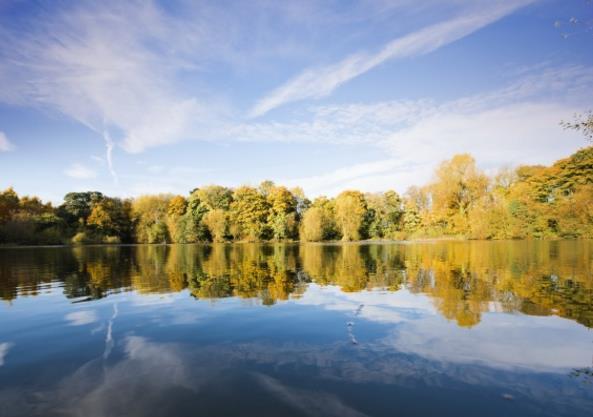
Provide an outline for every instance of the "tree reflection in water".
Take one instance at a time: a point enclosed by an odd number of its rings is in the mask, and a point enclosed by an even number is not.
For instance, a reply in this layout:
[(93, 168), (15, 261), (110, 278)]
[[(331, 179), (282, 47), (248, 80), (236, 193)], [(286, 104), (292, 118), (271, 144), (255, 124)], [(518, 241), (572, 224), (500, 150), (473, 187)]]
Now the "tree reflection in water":
[(215, 300), (227, 297), (238, 297), (258, 300), (265, 305), (273, 305), (279, 301), (298, 298), (305, 292), (310, 281), (322, 286), (336, 285), (345, 293), (371, 290), (396, 291), (405, 288), (409, 291), (428, 295), (441, 315), (461, 326), (471, 327), (479, 323), (484, 312), (491, 311), (518, 312), (537, 316), (556, 315), (576, 321), (588, 327), (593, 327), (593, 271), (592, 243), (588, 241), (452, 242), (393, 244), (299, 244), (169, 245), (103, 247), (18, 249), (0, 251), (0, 296), (6, 301), (25, 296), (35, 296), (51, 285), (62, 285), (65, 296), (76, 301), (101, 298), (117, 292), (134, 290), (140, 293), (167, 293), (187, 290), (194, 298)]

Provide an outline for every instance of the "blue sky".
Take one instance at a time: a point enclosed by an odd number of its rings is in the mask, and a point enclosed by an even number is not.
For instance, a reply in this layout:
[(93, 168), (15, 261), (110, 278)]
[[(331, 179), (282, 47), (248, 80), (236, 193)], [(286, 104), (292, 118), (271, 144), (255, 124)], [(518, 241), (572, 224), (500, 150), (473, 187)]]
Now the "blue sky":
[(487, 173), (508, 165), (552, 162), (588, 144), (578, 133), (563, 131), (558, 122), (593, 107), (593, 36), (579, 25), (568, 24), (569, 18), (593, 19), (593, 5), (585, 0), (347, 0), (325, 1), (109, 1), (93, 2), (4, 0), (0, 6), (0, 188), (14, 186), (20, 194), (34, 194), (57, 203), (70, 190), (100, 190), (109, 195), (134, 196), (145, 193), (168, 192), (185, 194), (196, 186), (215, 183), (231, 186), (257, 184), (266, 178), (291, 186), (301, 185), (309, 196), (334, 195), (347, 188), (375, 191), (390, 189), (404, 192), (408, 186), (428, 182), (436, 165), (458, 152), (471, 152)]

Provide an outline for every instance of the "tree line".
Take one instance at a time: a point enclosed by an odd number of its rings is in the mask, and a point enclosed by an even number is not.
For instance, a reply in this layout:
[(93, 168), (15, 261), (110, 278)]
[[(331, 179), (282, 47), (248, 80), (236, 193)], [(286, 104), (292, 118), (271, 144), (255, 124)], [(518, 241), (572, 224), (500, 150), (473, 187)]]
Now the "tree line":
[(310, 201), (300, 188), (289, 189), (266, 180), (257, 187), (245, 186), (234, 188), (212, 185), (194, 189), (186, 196), (168, 194), (146, 195), (131, 199), (109, 197), (97, 191), (67, 193), (57, 208), (35, 197), (19, 196), (11, 187), (0, 193), (0, 244), (178, 243), (244, 241), (353, 241), (365, 239), (406, 239), (451, 237), (477, 239), (568, 238), (593, 238), (593, 147), (586, 147), (550, 166), (530, 165), (502, 169), (494, 175), (487, 175), (477, 167), (475, 160), (470, 154), (459, 154), (439, 165), (431, 182), (423, 187), (411, 187), (401, 196), (396, 192), (365, 193), (349, 189), (332, 198), (321, 196)]

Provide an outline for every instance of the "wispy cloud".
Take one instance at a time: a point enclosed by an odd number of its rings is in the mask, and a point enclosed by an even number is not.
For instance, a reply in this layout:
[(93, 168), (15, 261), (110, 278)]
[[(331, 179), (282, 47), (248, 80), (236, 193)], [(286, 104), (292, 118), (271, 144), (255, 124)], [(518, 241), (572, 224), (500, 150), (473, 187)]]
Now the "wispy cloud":
[[(506, 75), (484, 70), (471, 51), (447, 56), (460, 65), (458, 74), (476, 75), (466, 87), (475, 93), (459, 98), (451, 87), (421, 98), (400, 92), (348, 91), (354, 102), (333, 101), (311, 104), (312, 100), (329, 95), (339, 87), (385, 63), (396, 60), (402, 67), (400, 83), (424, 82), (420, 73), (406, 79), (407, 58), (429, 53), (457, 41), (537, 0), (423, 0), (328, 2), (268, 2), (196, 3), (174, 0), (166, 5), (158, 0), (121, 2), (112, 0), (100, 1), (60, 2), (56, 7), (18, 9), (18, 13), (0, 13), (0, 102), (59, 113), (92, 129), (104, 144), (104, 154), (68, 167), (60, 167), (58, 171), (79, 179), (98, 178), (97, 185), (114, 196), (160, 191), (186, 192), (203, 181), (219, 181), (233, 186), (244, 180), (244, 158), (234, 154), (236, 142), (308, 143), (313, 152), (324, 151), (319, 145), (366, 147), (351, 166), (337, 166), (331, 157), (324, 166), (308, 163), (299, 178), (285, 178), (289, 169), (264, 166), (266, 176), (290, 183), (302, 182), (307, 192), (334, 194), (350, 186), (371, 191), (388, 188), (404, 189), (408, 185), (427, 181), (435, 164), (456, 152), (469, 151), (490, 167), (510, 159), (527, 163), (551, 161), (585, 143), (578, 136), (559, 130), (558, 121), (590, 107), (590, 98), (582, 98), (593, 84), (591, 68), (575, 67), (524, 69)], [(130, 164), (118, 175), (116, 163), (134, 158), (120, 152), (136, 153), (185, 140), (215, 141), (228, 146), (226, 166), (207, 157), (199, 167), (169, 169), (178, 164), (192, 165), (173, 152), (146, 154), (147, 166), (137, 170)], [(537, 57), (520, 58), (513, 47), (502, 59), (517, 59), (521, 62), (501, 64), (507, 68), (533, 64)], [(506, 77), (521, 80), (491, 92), (482, 90)], [(516, 32), (509, 18), (509, 25), (493, 26), (491, 36)], [(280, 87), (261, 98), (260, 93), (270, 78)], [(478, 57), (501, 56), (499, 48), (483, 48)], [(303, 101), (285, 112), (266, 113), (275, 108), (295, 101)], [(0, 134), (0, 152), (14, 147), (5, 135)], [(519, 24), (533, 18), (543, 7), (521, 16)], [(209, 146), (182, 145), (198, 153)], [(289, 146), (268, 151), (285, 153)], [(236, 172), (222, 172), (230, 166), (236, 167)], [(259, 119), (244, 118), (250, 112)]]
[[(440, 102), (427, 97), (415, 100), (397, 100), (368, 103), (356, 103), (310, 107), (305, 111), (300, 111), (287, 121), (274, 121), (245, 123), (228, 126), (224, 132), (227, 139), (255, 142), (260, 141), (348, 144), (366, 144), (383, 145), (393, 142), (394, 134), (406, 132), (425, 121), (448, 114), (469, 115), (523, 103), (554, 105), (559, 108), (564, 108), (561, 115), (550, 118), (545, 125), (557, 132), (558, 122), (565, 113), (581, 106), (588, 106), (590, 100), (586, 93), (593, 83), (593, 68), (582, 66), (562, 66), (558, 67), (540, 67), (524, 70), (520, 77), (513, 77), (502, 87), (450, 100)], [(432, 135), (430, 139), (436, 141), (440, 135)]]
[[(401, 192), (411, 185), (418, 185), (430, 180), (434, 167), (442, 160), (456, 153), (471, 152), (484, 169), (494, 169), (507, 164), (551, 163), (561, 155), (567, 155), (586, 143), (580, 135), (562, 130), (558, 123), (587, 104), (586, 92), (593, 83), (593, 70), (587, 67), (562, 67), (558, 68), (537, 68), (537, 74), (528, 72), (521, 78), (499, 89), (440, 103), (429, 100), (413, 102), (389, 102), (360, 105), (321, 107), (314, 110), (313, 120), (306, 125), (310, 131), (326, 126), (314, 135), (318, 140), (334, 143), (340, 141), (353, 144), (369, 144), (384, 150), (387, 157), (381, 160), (346, 166), (329, 172), (298, 178), (283, 179), (284, 184), (301, 184), (309, 195), (327, 194), (333, 195), (346, 188), (355, 188), (371, 191), (377, 191), (394, 188)], [(283, 137), (282, 131), (287, 131), (290, 139), (298, 130), (286, 125), (274, 124), (273, 129), (277, 132), (265, 135)]]
[(365, 53), (358, 53), (351, 55), (339, 62), (324, 67), (308, 69), (295, 78), (289, 81), (258, 101), (251, 111), (249, 116), (254, 117), (260, 116), (275, 108), (284, 104), (310, 98), (320, 98), (328, 95), (341, 85), (389, 60), (397, 59), (429, 53), (439, 48), (462, 38), (536, 0), (507, 0), (505, 1), (493, 1), (488, 5), (482, 4), (472, 10), (467, 10), (459, 17), (433, 25), (394, 40), (385, 45), (381, 50), (373, 54)]
[(64, 169), (64, 174), (72, 178), (77, 179), (91, 179), (97, 177), (97, 173), (93, 170), (80, 163), (75, 163), (65, 170)]
[(93, 5), (83, 2), (63, 10), (33, 14), (26, 22), (28, 31), (22, 31), (15, 27), (5, 27), (0, 32), (0, 41), (4, 46), (0, 52), (0, 81), (4, 87), (0, 93), (0, 100), (9, 103), (57, 110), (85, 125), (105, 138), (106, 158), (111, 175), (116, 179), (112, 158), (114, 143), (110, 136), (116, 133), (121, 147), (130, 152), (140, 152), (146, 148), (179, 140), (191, 118), (199, 117), (200, 106), (194, 98), (180, 94), (169, 81), (178, 69), (190, 66), (185, 60), (187, 51), (197, 42), (194, 31), (183, 32), (187, 22), (172, 19), (152, 2), (109, 2)]
[(9, 141), (5, 133), (1, 131), (0, 132), (0, 152), (6, 152), (10, 151), (14, 149), (14, 145)]
[[(163, 8), (157, 1), (128, 1), (107, 0), (98, 3), (87, 1), (60, 4), (53, 8), (31, 8), (17, 18), (0, 20), (0, 81), (0, 102), (16, 105), (47, 109), (59, 112), (83, 124), (96, 132), (105, 141), (105, 159), (113, 179), (117, 181), (112, 155), (117, 148), (133, 153), (187, 139), (208, 139), (228, 112), (223, 91), (208, 88), (207, 77), (228, 65), (238, 72), (243, 67), (267, 67), (261, 61), (281, 56), (293, 58), (300, 55), (292, 32), (306, 21), (321, 26), (318, 11), (325, 8), (313, 2), (254, 4), (239, 3), (230, 8), (212, 3), (191, 4), (182, 0)], [(284, 39), (279, 39), (275, 29), (283, 22), (282, 29), (289, 32)], [(262, 19), (245, 19), (245, 15), (257, 15)]]
[(308, 196), (328, 195), (333, 196), (347, 188), (358, 189), (368, 191), (384, 191), (390, 188), (401, 188), (402, 175), (410, 171), (410, 182), (416, 177), (412, 172), (412, 167), (406, 165), (395, 158), (391, 158), (382, 160), (365, 163), (357, 164), (337, 169), (330, 172), (304, 177), (281, 180), (280, 182), (290, 187), (297, 186), (302, 187)]

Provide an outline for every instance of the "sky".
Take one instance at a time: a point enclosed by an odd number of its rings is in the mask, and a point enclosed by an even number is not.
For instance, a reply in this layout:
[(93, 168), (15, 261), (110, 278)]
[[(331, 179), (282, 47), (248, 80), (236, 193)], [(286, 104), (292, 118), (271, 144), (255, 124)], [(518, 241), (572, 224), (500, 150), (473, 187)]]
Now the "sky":
[(68, 191), (97, 190), (116, 197), (165, 192), (187, 195), (191, 189), (207, 184), (256, 185), (266, 179), (289, 186), (301, 186), (308, 196), (333, 195), (352, 188), (370, 192), (392, 189), (402, 193), (410, 186), (430, 182), (436, 165), (458, 153), (469, 152), (487, 173), (518, 164), (549, 164), (588, 145), (582, 134), (563, 130), (559, 123), (593, 107), (593, 35), (581, 22), (593, 20), (593, 4), (586, 0), (357, 0), (148, 1), (44, 1), (0, 0), (0, 189), (12, 186), (18, 192), (58, 203)]

